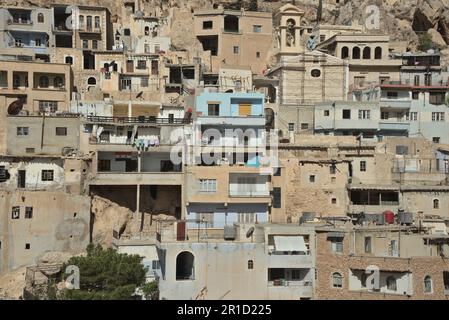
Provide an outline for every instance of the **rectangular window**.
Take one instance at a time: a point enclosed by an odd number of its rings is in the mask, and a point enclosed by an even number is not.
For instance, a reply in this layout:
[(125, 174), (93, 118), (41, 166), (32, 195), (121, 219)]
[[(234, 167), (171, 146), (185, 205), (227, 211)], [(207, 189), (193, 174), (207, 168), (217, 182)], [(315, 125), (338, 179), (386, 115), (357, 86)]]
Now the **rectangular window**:
[(381, 112), (381, 119), (384, 120), (388, 120), (389, 118), (389, 112)]
[(56, 127), (56, 136), (67, 136), (67, 128), (65, 127)]
[(316, 180), (316, 176), (314, 175), (310, 175), (309, 178), (309, 182), (314, 183)]
[(326, 35), (320, 35), (320, 42), (324, 42), (326, 39)]
[(260, 58), (261, 55), (260, 52), (256, 52), (256, 58)]
[(407, 112), (406, 115), (406, 121), (417, 121), (418, 117), (418, 113), (416, 112)]
[(366, 172), (366, 161), (360, 161), (360, 172)]
[(390, 99), (397, 99), (398, 97), (398, 92), (394, 92), (391, 91), (387, 92), (387, 98)]
[(414, 91), (413, 93), (412, 91), (412, 99), (414, 100), (418, 100), (419, 98), (419, 92)]
[(208, 116), (219, 116), (219, 104), (208, 104)]
[(445, 113), (443, 112), (432, 112), (432, 121), (435, 122), (440, 122), (445, 121)]
[(17, 136), (28, 136), (29, 134), (29, 127), (17, 127)]
[(372, 251), (371, 242), (372, 238), (370, 237), (365, 237), (364, 240), (364, 245), (365, 253), (371, 253)]
[(390, 78), (391, 77), (385, 77), (381, 76), (380, 78), (379, 76), (379, 80), (380, 84), (387, 84), (389, 82)]
[(440, 143), (440, 137), (433, 137), (433, 143)]
[(255, 221), (255, 213), (239, 213), (241, 212), (237, 213), (238, 217), (238, 222), (241, 223), (254, 223)]
[(330, 116), (330, 111), (328, 110), (324, 110), (324, 116), (326, 117)]
[(98, 29), (100, 28), (100, 18), (99, 16), (95, 16), (95, 28)]
[(414, 84), (415, 86), (419, 86), (420, 84), (420, 77), (419, 75), (415, 75), (414, 78)]
[(42, 42), (40, 38), (36, 38), (35, 41), (35, 46), (41, 46), (42, 44)]
[(359, 109), (358, 116), (360, 120), (369, 120), (370, 118), (370, 110), (360, 110)]
[(160, 269), (160, 262), (157, 260), (152, 260), (152, 268), (153, 270), (157, 270)]
[(308, 130), (309, 128), (309, 124), (307, 123), (301, 123), (301, 130)]
[(431, 92), (429, 95), (429, 100), (430, 104), (437, 105), (441, 105), (445, 103), (445, 93), (441, 92)]
[(100, 159), (98, 163), (98, 170), (101, 171), (110, 171), (111, 169), (111, 162), (110, 160)]
[(331, 240), (331, 246), (332, 252), (337, 253), (342, 253), (343, 251), (343, 239), (341, 238), (334, 238), (332, 239)]
[(15, 206), (13, 207), (12, 208), (12, 214), (11, 218), (14, 219), (19, 219), (20, 217), (20, 208), (19, 206)]
[(274, 168), (273, 171), (274, 171), (273, 176), (281, 176), (282, 168), (278, 167), (276, 168)]
[(149, 77), (147, 76), (145, 76), (141, 78), (141, 82), (140, 86), (145, 88), (149, 86)]
[(213, 193), (215, 193), (217, 190), (217, 180), (215, 179), (201, 179), (199, 180), (200, 186), (200, 192)]
[(273, 208), (281, 208), (281, 194), (282, 192), (280, 187), (274, 187), (272, 192), (273, 198)]
[(89, 45), (88, 47), (88, 40), (84, 39), (82, 42), (82, 46), (84, 49), (88, 49)]
[(396, 147), (396, 155), (407, 155), (408, 153), (408, 146), (405, 146), (399, 145), (397, 146)]
[(345, 119), (351, 119), (351, 110), (347, 109), (343, 110), (342, 111), (342, 118)]
[(214, 28), (213, 27), (213, 21), (203, 21), (203, 29), (205, 30)]
[(295, 124), (293, 123), (288, 123), (288, 131), (290, 132), (294, 132), (295, 130)]
[(44, 181), (53, 181), (54, 179), (54, 170), (42, 170), (41, 180)]
[(138, 60), (137, 63), (137, 69), (146, 69), (146, 60)]
[(426, 74), (425, 77), (425, 85), (427, 86), (431, 86), (432, 84), (432, 79), (431, 74)]
[(262, 31), (262, 26), (260, 25), (253, 25), (253, 32), (256, 33), (261, 33)]
[(25, 219), (32, 219), (33, 217), (33, 207), (26, 207), (25, 210)]
[(239, 46), (233, 46), (233, 53), (235, 54), (239, 54)]
[(98, 50), (98, 40), (92, 40), (92, 49), (96, 50), (97, 48)]
[(57, 111), (58, 109), (58, 102), (56, 101), (39, 101), (39, 111), (42, 112), (53, 113)]

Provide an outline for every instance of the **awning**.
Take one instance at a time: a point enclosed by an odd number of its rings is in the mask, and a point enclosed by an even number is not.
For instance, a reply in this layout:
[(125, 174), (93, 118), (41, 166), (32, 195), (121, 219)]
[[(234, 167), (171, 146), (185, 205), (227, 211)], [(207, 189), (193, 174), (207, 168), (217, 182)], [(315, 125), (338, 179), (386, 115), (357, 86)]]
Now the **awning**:
[(275, 248), (276, 251), (283, 252), (287, 251), (288, 252), (296, 251), (301, 252), (307, 252), (307, 248), (305, 244), (304, 239), (302, 236), (274, 236)]
[(334, 238), (335, 240), (335, 238), (339, 239), (344, 238), (344, 233), (342, 232), (329, 232), (327, 235), (328, 240), (330, 238)]

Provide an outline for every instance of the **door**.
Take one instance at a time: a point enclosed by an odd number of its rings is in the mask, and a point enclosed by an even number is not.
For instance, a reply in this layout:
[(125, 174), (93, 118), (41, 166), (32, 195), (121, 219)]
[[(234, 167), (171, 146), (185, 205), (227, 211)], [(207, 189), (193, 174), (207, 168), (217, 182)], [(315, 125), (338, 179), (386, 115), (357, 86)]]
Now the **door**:
[(127, 72), (131, 73), (134, 72), (134, 67), (133, 60), (127, 60), (127, 64), (126, 62), (127, 68)]
[(137, 169), (138, 165), (138, 161), (133, 159), (126, 159), (126, 166), (125, 171), (128, 172), (134, 172), (138, 171)]
[(183, 241), (185, 240), (186, 232), (186, 222), (184, 221), (181, 221), (177, 222), (177, 241)]
[(25, 188), (26, 186), (26, 170), (18, 170), (18, 188)]
[(159, 74), (158, 67), (158, 61), (156, 60), (152, 60), (151, 63), (151, 74), (153, 75), (157, 75)]

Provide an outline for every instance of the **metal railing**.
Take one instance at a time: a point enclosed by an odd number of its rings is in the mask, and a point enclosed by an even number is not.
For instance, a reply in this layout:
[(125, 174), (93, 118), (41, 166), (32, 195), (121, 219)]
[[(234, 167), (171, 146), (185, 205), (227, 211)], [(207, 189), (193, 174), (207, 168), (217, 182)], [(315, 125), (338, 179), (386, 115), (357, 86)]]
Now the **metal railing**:
[(141, 116), (143, 117), (121, 117), (99, 116), (87, 116), (87, 120), (93, 122), (107, 122), (114, 123), (143, 124), (188, 124), (192, 123), (193, 119), (177, 118), (167, 118), (147, 117)]

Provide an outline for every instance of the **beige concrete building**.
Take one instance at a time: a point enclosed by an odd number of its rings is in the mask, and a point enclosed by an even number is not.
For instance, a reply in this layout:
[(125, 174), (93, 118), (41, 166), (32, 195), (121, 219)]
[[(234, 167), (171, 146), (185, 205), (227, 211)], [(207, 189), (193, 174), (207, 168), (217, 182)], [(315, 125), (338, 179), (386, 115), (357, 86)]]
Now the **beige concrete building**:
[(260, 75), (266, 68), (269, 56), (267, 56), (272, 46), (272, 34), (273, 26), (271, 13), (250, 11), (235, 11), (220, 9), (212, 10), (197, 10), (194, 14), (194, 29), (195, 35), (198, 40), (202, 44), (204, 51), (210, 51), (212, 57), (210, 71), (217, 72), (222, 64), (245, 66), (250, 67), (252, 72)]
[(365, 34), (358, 33), (356, 34), (338, 34), (322, 42), (318, 45), (317, 49), (349, 62), (349, 82), (351, 88), (368, 87), (371, 85), (392, 82), (400, 80), (400, 72), (401, 62), (395, 59), (390, 58), (389, 36), (385, 35), (363, 33)]
[[(343, 299), (352, 300), (356, 299), (371, 300), (422, 300), (435, 299), (444, 300), (448, 298), (449, 290), (449, 267), (445, 259), (449, 253), (447, 249), (447, 235), (416, 234), (416, 227), (395, 225), (396, 226), (375, 226), (337, 227), (317, 228), (317, 249), (316, 260), (317, 274), (315, 299)], [(368, 277), (373, 272), (368, 270), (378, 270), (378, 276), (371, 283)]]

